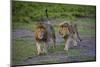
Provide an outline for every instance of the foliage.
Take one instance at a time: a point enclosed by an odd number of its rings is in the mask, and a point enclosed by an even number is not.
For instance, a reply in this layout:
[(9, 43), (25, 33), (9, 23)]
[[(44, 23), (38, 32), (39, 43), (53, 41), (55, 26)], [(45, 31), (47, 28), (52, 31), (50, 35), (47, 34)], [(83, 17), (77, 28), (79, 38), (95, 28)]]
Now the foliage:
[(28, 23), (39, 20), (46, 20), (47, 18), (45, 14), (45, 9), (49, 10), (48, 11), (48, 13), (49, 19), (64, 18), (72, 20), (75, 20), (75, 18), (80, 17), (87, 17), (87, 16), (91, 17), (95, 16), (96, 12), (95, 14), (96, 10), (96, 7), (95, 6), (83, 5), (79, 5), (65, 4), (61, 4), (47, 3), (41, 3), (37, 2), (39, 3), (35, 2), (25, 2), (19, 1), (21, 2), (17, 1), (12, 1), (12, 16), (13, 14), (12, 18), (13, 22), (23, 22), (21, 23), (25, 22)]

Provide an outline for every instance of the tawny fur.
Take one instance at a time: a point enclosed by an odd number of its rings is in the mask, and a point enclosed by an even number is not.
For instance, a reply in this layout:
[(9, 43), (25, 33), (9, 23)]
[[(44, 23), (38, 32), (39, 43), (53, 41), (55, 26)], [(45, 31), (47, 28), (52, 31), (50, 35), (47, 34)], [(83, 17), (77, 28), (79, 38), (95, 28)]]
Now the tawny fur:
[(53, 45), (53, 49), (55, 46), (55, 32), (52, 25), (47, 23), (38, 23), (35, 30), (35, 37), (37, 49), (37, 53), (38, 55), (47, 53), (48, 51), (47, 50), (49, 45), (48, 42), (51, 38), (54, 44)]
[(81, 42), (81, 40), (79, 36), (76, 24), (73, 24), (73, 25), (65, 22), (64, 23), (60, 23), (59, 26), (59, 32), (62, 37), (65, 41), (65, 45), (64, 50), (67, 50), (68, 51), (70, 43), (71, 42), (73, 42), (73, 45), (76, 46), (77, 46), (77, 42), (78, 38)]

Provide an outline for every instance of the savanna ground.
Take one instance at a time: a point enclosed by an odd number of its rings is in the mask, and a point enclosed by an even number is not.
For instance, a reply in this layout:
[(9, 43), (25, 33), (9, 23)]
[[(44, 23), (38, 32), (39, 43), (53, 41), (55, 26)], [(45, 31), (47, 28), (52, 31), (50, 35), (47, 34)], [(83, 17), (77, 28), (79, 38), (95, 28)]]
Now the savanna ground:
[[(24, 7), (18, 7), (17, 3), (18, 4), (22, 6), (23, 6), (22, 1), (21, 3), (17, 2), (12, 2), (15, 3), (15, 4), (13, 8), (12, 27), (12, 43), (11, 47), (12, 53), (11, 52), (12, 65), (20, 65), (35, 64), (39, 64), (56, 63), (65, 63), (72, 62), (89, 61), (95, 61), (96, 59), (96, 38), (95, 33), (96, 35), (95, 29), (96, 19), (94, 15), (95, 15), (95, 10), (91, 9), (90, 14), (86, 13), (82, 9), (83, 12), (84, 14), (81, 13), (76, 10), (71, 12), (68, 12), (68, 14), (71, 14), (75, 12), (76, 11), (78, 16), (80, 17), (75, 17), (71, 15), (71, 19), (67, 19), (70, 17), (67, 15), (65, 15), (62, 17), (60, 14), (61, 14), (60, 12), (56, 12), (56, 14), (52, 12), (53, 9), (50, 11), (52, 14), (49, 13), (50, 19), (51, 22), (55, 29), (56, 35), (56, 47), (54, 50), (51, 46), (48, 50), (48, 54), (39, 56), (37, 54), (35, 42), (34, 37), (34, 32), (36, 24), (41, 21), (35, 21), (39, 19), (35, 19), (37, 18), (40, 18), (39, 12), (37, 15), (34, 10), (33, 13), (34, 11), (33, 15), (31, 14), (30, 14), (32, 10), (31, 9), (31, 7), (29, 7), (25, 8), (27, 6), (32, 6), (32, 4), (28, 5), (25, 3)], [(78, 42), (78, 46), (76, 47), (71, 47), (68, 52), (64, 51), (64, 41), (60, 36), (58, 32), (58, 24), (64, 21), (72, 21), (73, 19), (73, 18), (76, 20), (72, 22), (76, 23), (78, 25), (78, 29), (80, 36), (82, 40), (81, 42)], [(18, 9), (21, 9), (24, 8), (23, 10), (26, 11), (25, 15), (32, 15), (33, 17), (29, 18), (24, 16), (24, 12)], [(60, 8), (58, 8), (55, 10), (61, 10), (62, 5)], [(62, 8), (64, 9), (66, 8), (68, 11), (68, 7), (66, 7)], [(59, 5), (54, 6), (56, 7), (59, 7)], [(52, 7), (46, 6), (49, 8), (51, 8)], [(72, 9), (73, 6), (69, 7)], [(24, 10), (26, 9), (30, 9), (31, 10)], [(90, 10), (88, 9), (87, 9), (87, 12)], [(65, 12), (67, 10), (64, 10), (64, 14)], [(31, 11), (30, 12), (27, 13), (27, 11)], [(38, 6), (36, 3), (35, 8), (36, 6)], [(17, 9), (14, 9), (15, 6)], [(35, 18), (34, 16), (34, 15), (36, 16)], [(33, 20), (30, 19), (34, 18), (33, 19)], [(54, 16), (57, 15), (59, 16)], [(43, 17), (45, 18), (44, 15)], [(79, 6), (78, 8), (80, 8)], [(34, 8), (34, 5), (33, 6)], [(83, 9), (83, 6), (82, 8)], [(37, 10), (36, 11), (37, 13)], [(55, 17), (57, 18), (54, 18)]]

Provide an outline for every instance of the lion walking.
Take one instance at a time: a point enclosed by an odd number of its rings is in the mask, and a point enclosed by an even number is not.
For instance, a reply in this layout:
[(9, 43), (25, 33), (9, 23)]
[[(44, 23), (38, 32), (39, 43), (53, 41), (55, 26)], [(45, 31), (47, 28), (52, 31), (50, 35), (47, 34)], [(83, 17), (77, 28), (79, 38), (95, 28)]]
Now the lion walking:
[(73, 25), (65, 22), (64, 23), (60, 23), (59, 26), (59, 33), (65, 41), (65, 46), (64, 50), (67, 50), (68, 51), (71, 41), (75, 47), (76, 45), (77, 47), (77, 42), (78, 38), (81, 42), (81, 40), (79, 36), (78, 29), (77, 31), (77, 26), (78, 25), (74, 24)]
[(51, 38), (54, 44), (53, 45), (53, 49), (55, 47), (55, 43), (56, 39), (55, 35), (55, 31), (53, 27), (50, 23), (38, 23), (36, 28), (35, 31), (35, 38), (36, 42), (37, 52), (38, 55), (43, 54), (47, 54), (48, 50), (47, 52), (48, 47), (48, 43), (50, 40)]

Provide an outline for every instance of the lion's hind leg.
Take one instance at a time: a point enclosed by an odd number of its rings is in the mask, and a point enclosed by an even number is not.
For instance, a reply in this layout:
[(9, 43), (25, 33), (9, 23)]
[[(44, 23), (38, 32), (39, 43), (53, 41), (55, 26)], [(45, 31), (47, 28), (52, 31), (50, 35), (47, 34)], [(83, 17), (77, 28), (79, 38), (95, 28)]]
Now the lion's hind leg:
[(73, 46), (77, 46), (78, 45), (77, 42), (77, 36), (78, 35), (74, 34), (72, 40), (73, 42)]
[(76, 46), (77, 46), (77, 42), (74, 38), (73, 40), (73, 45)]
[(66, 41), (64, 50), (68, 51), (71, 40), (72, 40), (71, 37), (68, 37), (68, 39)]

